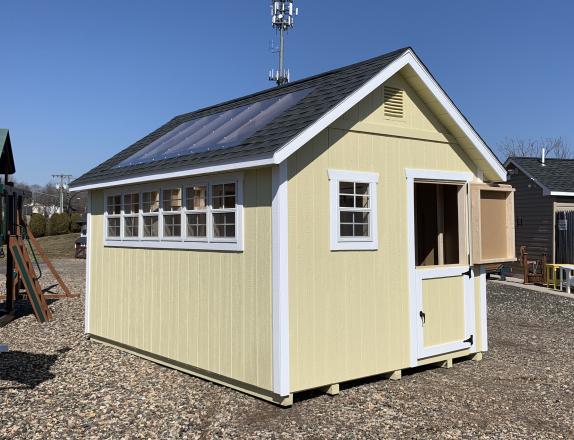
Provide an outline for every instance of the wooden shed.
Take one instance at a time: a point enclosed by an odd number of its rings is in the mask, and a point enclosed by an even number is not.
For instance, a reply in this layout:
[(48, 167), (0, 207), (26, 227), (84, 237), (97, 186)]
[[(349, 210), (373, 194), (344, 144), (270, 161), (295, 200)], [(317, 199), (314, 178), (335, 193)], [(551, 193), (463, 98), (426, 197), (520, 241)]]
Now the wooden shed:
[[(540, 261), (545, 254), (548, 262), (557, 263), (574, 263), (574, 159), (539, 158), (533, 157), (511, 157), (505, 163), (508, 173), (508, 181), (515, 189), (516, 249), (518, 254), (520, 246), (527, 246), (529, 260)], [(520, 264), (516, 263), (513, 268), (514, 272), (522, 273), (522, 268)]]
[(340, 382), (387, 373), (398, 379), (402, 369), (433, 363), (452, 364), (452, 358), (474, 356), (477, 360), (487, 348), (486, 301), (484, 263), (514, 260), (513, 191), (504, 184), (506, 170), (409, 47), (336, 70), (176, 117), (73, 182), (74, 190), (89, 190), (86, 308), (86, 332), (94, 339), (152, 360), (286, 406), (292, 403), (294, 392), (317, 388), (336, 394)]

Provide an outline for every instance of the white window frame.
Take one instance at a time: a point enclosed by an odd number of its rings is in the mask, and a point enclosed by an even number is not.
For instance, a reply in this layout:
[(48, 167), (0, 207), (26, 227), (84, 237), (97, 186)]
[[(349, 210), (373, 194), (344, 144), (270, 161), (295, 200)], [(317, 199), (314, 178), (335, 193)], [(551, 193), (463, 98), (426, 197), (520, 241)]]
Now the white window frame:
[[(122, 192), (115, 191), (113, 192), (106, 192), (104, 196), (104, 236), (106, 241), (114, 242), (121, 241), (123, 234), (123, 196)], [(108, 233), (108, 218), (119, 218), (120, 222), (120, 236), (118, 237), (114, 236), (110, 237)], [(109, 214), (108, 197), (116, 197), (118, 196), (120, 197), (120, 214)]]
[[(155, 186), (148, 186), (139, 188), (140, 198), (140, 223), (139, 241), (151, 241), (158, 242), (160, 237), (161, 231), (160, 219), (161, 203), (161, 193), (160, 186), (159, 185)], [(156, 191), (158, 194), (158, 212), (143, 212), (143, 193), (151, 193)], [(157, 219), (158, 232), (157, 236), (143, 237), (144, 225), (144, 219), (147, 217), (156, 217)]]
[[(132, 192), (126, 191), (121, 194), (121, 219), (120, 238), (131, 241), (138, 240), (142, 233), (141, 230), (141, 215), (140, 217), (141, 209), (141, 192), (135, 190)], [(138, 212), (134, 214), (127, 214), (125, 211), (125, 195), (132, 195), (137, 193), (139, 202), (138, 205)], [(131, 237), (125, 236), (126, 227), (125, 222), (127, 218), (138, 218), (138, 235), (135, 237)]]
[[(332, 251), (349, 250), (378, 250), (378, 226), (377, 189), (379, 174), (371, 172), (347, 171), (330, 169), (328, 172), (330, 192), (330, 248)], [(369, 237), (340, 237), (340, 227), (339, 182), (346, 182), (365, 183), (369, 184), (369, 201), (370, 205), (369, 228)]]
[[(182, 201), (183, 213), (183, 221), (182, 225), (184, 238), (186, 241), (197, 242), (208, 242), (209, 240), (211, 223), (210, 206), (211, 195), (210, 194), (211, 186), (209, 181), (198, 181), (194, 183), (184, 186), (183, 191), (184, 200)], [(200, 237), (188, 236), (187, 214), (206, 214), (206, 237)], [(188, 209), (187, 202), (187, 189), (194, 187), (195, 186), (204, 186), (206, 189), (206, 194), (205, 209)]]
[[(243, 213), (243, 173), (230, 174), (192, 179), (164, 181), (153, 184), (130, 186), (120, 190), (113, 190), (104, 193), (105, 204), (104, 219), (104, 245), (110, 247), (160, 248), (167, 249), (187, 249), (242, 252), (244, 248)], [(164, 237), (163, 204), (163, 190), (181, 189), (182, 201), (181, 213), (181, 237)], [(124, 237), (124, 194), (140, 193), (139, 220), (139, 232), (138, 237)], [(236, 204), (234, 209), (212, 210), (211, 187), (216, 184), (235, 183), (236, 187)], [(235, 237), (213, 237), (212, 224), (213, 213), (235, 211)], [(107, 237), (107, 197), (117, 195), (121, 196), (121, 215), (109, 215), (120, 218), (120, 237)], [(186, 187), (203, 185), (207, 187), (207, 209), (203, 211), (187, 210)], [(205, 212), (207, 216), (207, 238), (187, 237), (187, 213)], [(143, 214), (143, 192), (159, 191), (159, 213)], [(143, 217), (153, 215), (158, 217), (158, 237), (143, 237)]]
[[(183, 219), (182, 214), (184, 210), (184, 186), (181, 184), (175, 183), (171, 186), (167, 185), (162, 186), (160, 194), (160, 210), (159, 208), (160, 221), (159, 226), (161, 226), (161, 230), (158, 231), (159, 235), (161, 241), (176, 241), (174, 242), (182, 241), (184, 234), (183, 229), (184, 225), (182, 222)], [(180, 211), (164, 211), (164, 191), (170, 191), (172, 190), (179, 190), (180, 194)], [(179, 214), (180, 220), (180, 232), (179, 236), (165, 236), (165, 216), (170, 216), (177, 217)]]

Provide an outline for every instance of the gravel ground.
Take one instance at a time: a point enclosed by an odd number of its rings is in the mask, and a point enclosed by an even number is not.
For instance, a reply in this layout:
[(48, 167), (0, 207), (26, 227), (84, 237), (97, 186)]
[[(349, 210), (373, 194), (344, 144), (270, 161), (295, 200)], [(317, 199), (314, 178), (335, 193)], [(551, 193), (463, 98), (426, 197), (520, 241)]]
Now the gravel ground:
[[(85, 339), (82, 333), (82, 299), (62, 300), (53, 304), (54, 322), (38, 325), (32, 315), (25, 316), (0, 329), (0, 341), (10, 344), (10, 353), (0, 354), (0, 438), (293, 438), (302, 437), (325, 438), (457, 438), (464, 437), (497, 438), (574, 438), (574, 356), (574, 300), (496, 284), (488, 284), (490, 350), (482, 362), (457, 362), (452, 369), (422, 368), (414, 374), (407, 372), (399, 382), (375, 379), (342, 385), (341, 395), (334, 397), (313, 393), (296, 396), (294, 407), (285, 409), (161, 366)], [(83, 261), (61, 260), (56, 263), (73, 291), (83, 291)]]

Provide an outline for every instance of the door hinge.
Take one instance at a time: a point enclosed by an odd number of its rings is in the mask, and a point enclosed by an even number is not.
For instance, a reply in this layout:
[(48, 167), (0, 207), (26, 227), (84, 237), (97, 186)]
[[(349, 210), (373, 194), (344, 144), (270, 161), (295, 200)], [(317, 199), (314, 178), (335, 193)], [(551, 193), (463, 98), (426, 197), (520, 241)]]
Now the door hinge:
[(472, 346), (474, 342), (474, 340), (473, 335), (469, 335), (471, 336), (465, 340), (461, 341), (464, 343), (468, 343)]
[(469, 268), (468, 271), (462, 273), (463, 277), (464, 275), (468, 276), (469, 280), (470, 279), (472, 275), (471, 272), (471, 270), (473, 269)]
[(420, 310), (419, 315), (421, 319), (423, 324), (425, 324), (426, 318), (425, 312), (421, 311)]

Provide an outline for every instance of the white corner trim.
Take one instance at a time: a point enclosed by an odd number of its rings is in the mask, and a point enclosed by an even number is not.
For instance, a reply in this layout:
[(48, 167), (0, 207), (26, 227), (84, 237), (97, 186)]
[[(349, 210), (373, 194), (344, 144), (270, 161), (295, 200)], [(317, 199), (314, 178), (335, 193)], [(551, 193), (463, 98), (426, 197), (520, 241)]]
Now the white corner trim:
[(271, 165), (274, 163), (272, 158), (259, 159), (236, 162), (232, 162), (203, 166), (165, 173), (150, 174), (128, 178), (77, 186), (71, 186), (70, 189), (76, 191), (80, 191), (104, 188), (141, 183), (145, 183), (162, 180), (194, 176), (204, 174), (209, 174), (233, 171)]
[(293, 139), (274, 153), (273, 159), (275, 163), (280, 163), (300, 148), (364, 98), (405, 66), (410, 65), (448, 114), (476, 148), (484, 159), (493, 169), (501, 181), (506, 181), (507, 174), (504, 167), (453, 103), (412, 50), (407, 50), (404, 54), (387, 66), (370, 80), (324, 115), (316, 122), (300, 133)]
[[(378, 250), (378, 222), (377, 193), (377, 186), (379, 178), (379, 173), (341, 170), (328, 170), (330, 198), (330, 251)], [(370, 210), (369, 237), (361, 238), (343, 238), (339, 236), (339, 181), (344, 181), (365, 183), (369, 183)]]
[(451, 171), (439, 170), (417, 169), (405, 169), (405, 174), (408, 179), (434, 180), (447, 181), (452, 181), (471, 182), (473, 178), (473, 174), (469, 172), (463, 172)]
[(488, 351), (488, 340), (487, 317), (487, 305), (486, 282), (486, 271), (485, 266), (480, 265), (480, 285), (480, 317), (481, 339), (481, 345), (477, 349), (482, 352)]
[(416, 367), (418, 359), (418, 342), (419, 324), (416, 318), (417, 312), (420, 308), (418, 297), (415, 293), (417, 283), (416, 280), (415, 247), (414, 216), (414, 181), (412, 177), (407, 177), (407, 196), (406, 205), (407, 227), (407, 241), (408, 287), (410, 334), (410, 367)]
[(288, 396), (290, 392), (290, 362), (289, 325), (288, 246), (288, 175), (287, 160), (272, 169), (272, 192), (273, 196), (272, 203), (272, 329), (273, 351), (273, 391), (281, 396)]
[(92, 201), (91, 203), (92, 193), (88, 191), (87, 202), (87, 218), (86, 229), (87, 233), (86, 242), (86, 259), (85, 263), (86, 265), (85, 274), (86, 280), (84, 300), (84, 333), (90, 333), (90, 287), (91, 269), (92, 237), (93, 234), (92, 229)]

